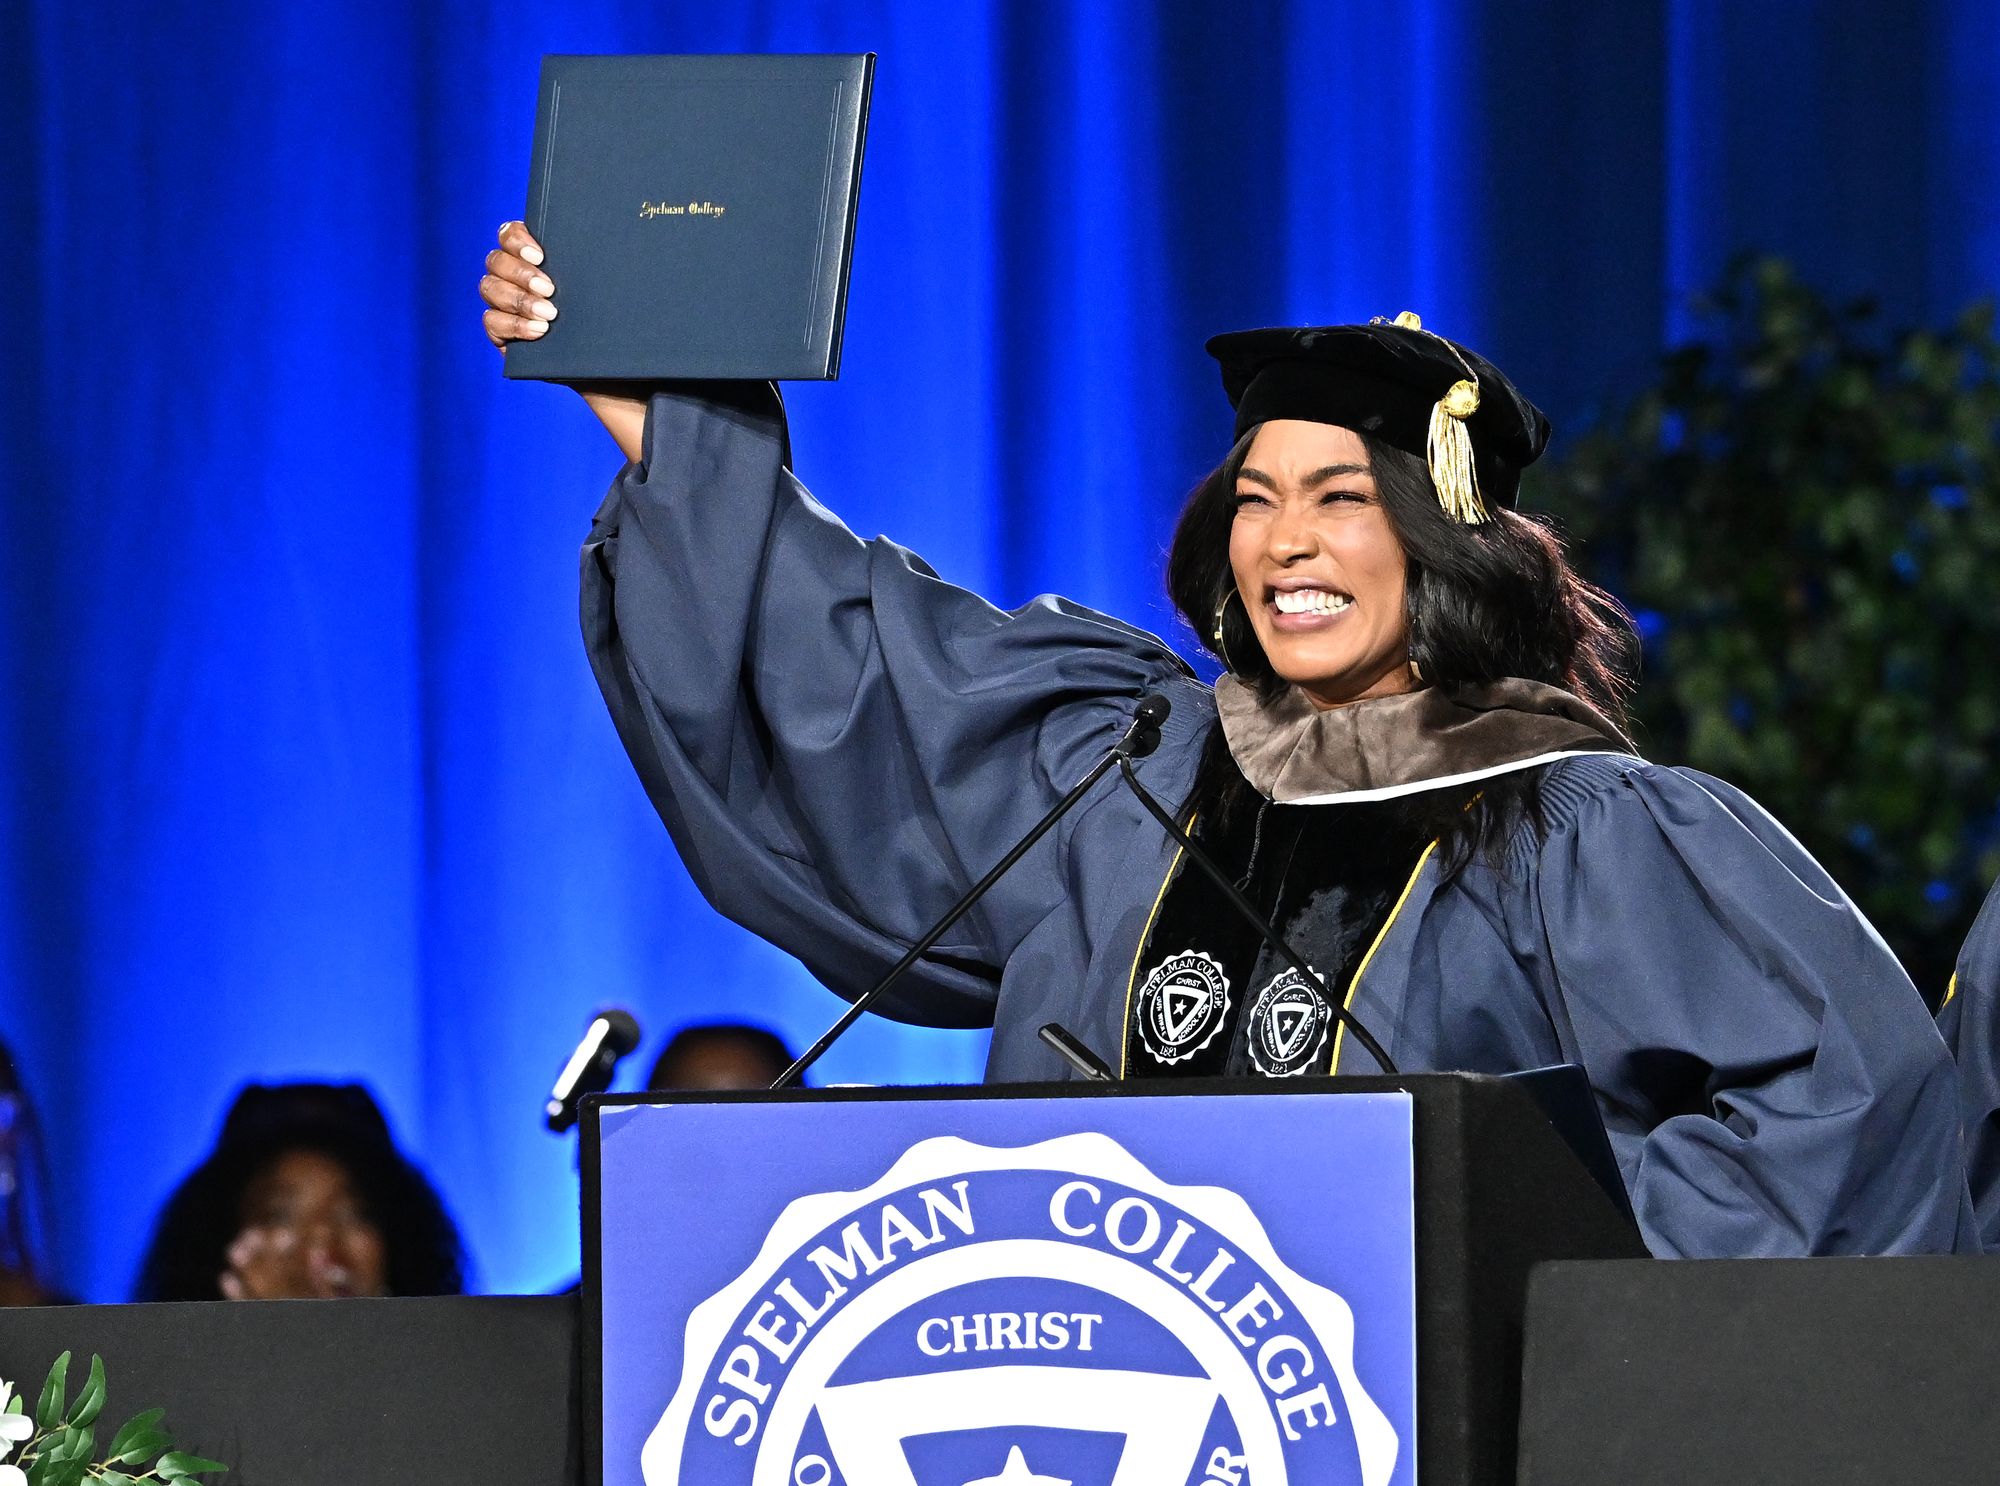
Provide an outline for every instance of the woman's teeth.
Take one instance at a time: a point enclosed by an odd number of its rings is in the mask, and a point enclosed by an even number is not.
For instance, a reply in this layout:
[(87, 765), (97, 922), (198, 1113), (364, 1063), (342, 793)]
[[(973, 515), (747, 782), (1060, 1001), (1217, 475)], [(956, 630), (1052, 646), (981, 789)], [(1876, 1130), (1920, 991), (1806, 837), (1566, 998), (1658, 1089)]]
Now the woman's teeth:
[(1273, 595), (1274, 605), (1280, 614), (1329, 614), (1339, 612), (1350, 606), (1352, 601), (1348, 596), (1320, 590), (1277, 591)]

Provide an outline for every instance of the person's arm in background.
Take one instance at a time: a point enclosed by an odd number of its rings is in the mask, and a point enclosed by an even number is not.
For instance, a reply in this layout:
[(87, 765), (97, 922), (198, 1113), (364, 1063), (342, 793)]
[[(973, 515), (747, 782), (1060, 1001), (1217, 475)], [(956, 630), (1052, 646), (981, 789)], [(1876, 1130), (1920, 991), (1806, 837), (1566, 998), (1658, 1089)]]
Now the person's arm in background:
[(1982, 1245), (1989, 1252), (2000, 1252), (2000, 882), (1988, 894), (1960, 952), (1936, 1021), (1959, 1067), (1966, 1160)]

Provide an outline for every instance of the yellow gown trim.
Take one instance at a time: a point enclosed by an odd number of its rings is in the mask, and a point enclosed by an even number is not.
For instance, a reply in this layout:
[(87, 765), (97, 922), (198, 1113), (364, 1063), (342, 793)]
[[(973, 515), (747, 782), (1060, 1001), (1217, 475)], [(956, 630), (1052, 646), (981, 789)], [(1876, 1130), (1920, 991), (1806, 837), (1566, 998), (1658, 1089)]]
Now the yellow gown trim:
[[(1349, 982), (1343, 1007), (1351, 1012), (1361, 979), (1397, 921), (1416, 885), (1425, 865), (1437, 849), (1439, 843), (1434, 839), (1421, 853), (1400, 896)], [(1347, 1025), (1343, 1021), (1336, 1024), (1333, 1055), (1328, 1067), (1330, 1074), (1338, 1074)]]
[[(1186, 847), (1177, 845), (1174, 856), (1163, 879), (1135, 949), (1128, 977), (1127, 992), (1119, 1036), (1119, 1078), (1127, 1078), (1130, 1035), (1130, 1018), (1138, 968), (1164, 898), (1179, 869)], [(1195, 826), (1195, 818), (1191, 816), (1185, 828), (1191, 835)]]
[[(1135, 949), (1128, 980), (1119, 1041), (1120, 1057), (1119, 1078), (1129, 1077), (1130, 1018), (1138, 968), (1164, 898), (1180, 867), (1186, 847), (1178, 847), (1158, 891)], [(1349, 982), (1343, 1006), (1350, 1011), (1362, 977), (1398, 919), (1414, 889), (1425, 865), (1437, 849), (1439, 842), (1434, 840), (1424, 848), (1396, 902)], [(1328, 1066), (1330, 1074), (1338, 1071), (1346, 1030), (1345, 1022), (1336, 1023), (1333, 1056)], [(1195, 822), (1191, 817), (1186, 828), (1192, 834)]]

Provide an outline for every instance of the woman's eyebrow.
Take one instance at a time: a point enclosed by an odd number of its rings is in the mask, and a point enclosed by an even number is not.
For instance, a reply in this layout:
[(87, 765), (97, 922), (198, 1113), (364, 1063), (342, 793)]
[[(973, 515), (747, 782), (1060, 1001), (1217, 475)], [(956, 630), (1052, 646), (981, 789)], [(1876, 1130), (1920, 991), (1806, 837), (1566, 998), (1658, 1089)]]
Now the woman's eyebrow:
[[(1301, 489), (1310, 489), (1331, 479), (1350, 475), (1367, 475), (1371, 473), (1369, 466), (1355, 463), (1339, 463), (1320, 468), (1309, 475), (1301, 483)], [(1276, 492), (1279, 488), (1277, 481), (1267, 473), (1248, 467), (1239, 470), (1238, 478), (1248, 480)]]
[(1338, 463), (1323, 467), (1315, 471), (1302, 482), (1302, 488), (1310, 489), (1333, 478), (1355, 475), (1367, 475), (1371, 472), (1368, 465), (1353, 463)]

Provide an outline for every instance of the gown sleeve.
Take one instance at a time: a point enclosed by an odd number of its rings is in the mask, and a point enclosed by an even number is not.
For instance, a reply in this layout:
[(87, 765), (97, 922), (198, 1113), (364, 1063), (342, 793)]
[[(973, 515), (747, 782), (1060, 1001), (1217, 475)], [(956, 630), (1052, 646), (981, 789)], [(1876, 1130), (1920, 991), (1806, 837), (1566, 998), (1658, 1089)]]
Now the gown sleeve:
[[(1088, 769), (1128, 724), (1137, 697), (1186, 666), (1153, 636), (1059, 600), (1044, 597), (1009, 614), (940, 579), (916, 557), (886, 540), (859, 541), (792, 477), (783, 409), (769, 384), (712, 384), (656, 394), (649, 405), (642, 459), (622, 471), (598, 513), (582, 556), (582, 628), (593, 668), (626, 749), (701, 892), (725, 915), (801, 958), (827, 986), (850, 998), (866, 988)], [(1019, 938), (1061, 899), (1058, 838), (1048, 837), (907, 977), (884, 1010), (903, 1019), (953, 1027), (989, 1023), (1000, 969)]]
[(1989, 1252), (2000, 1251), (2000, 882), (1991, 889), (1958, 956), (1954, 974), (1937, 1022), (1959, 1068), (1962, 1120), (1969, 1179), (1982, 1247)]
[(1644, 1237), (1659, 1257), (1693, 1257), (1950, 1252), (1974, 1246), (1958, 1128), (1957, 1086), (1949, 1055), (1915, 989), (1880, 937), (1800, 844), (1743, 794), (1704, 775), (1630, 762), (1579, 799), (1556, 800), (1538, 882), (1559, 1006), (1596, 1088)]

